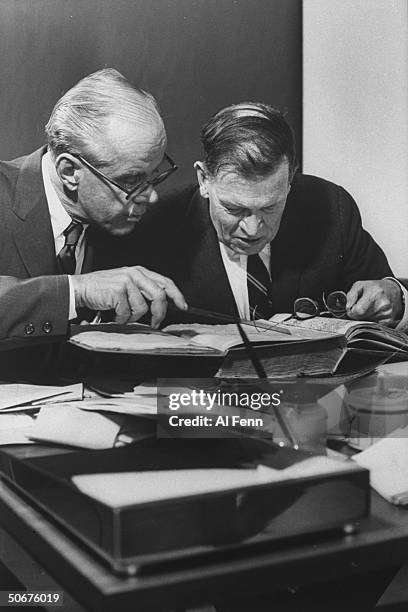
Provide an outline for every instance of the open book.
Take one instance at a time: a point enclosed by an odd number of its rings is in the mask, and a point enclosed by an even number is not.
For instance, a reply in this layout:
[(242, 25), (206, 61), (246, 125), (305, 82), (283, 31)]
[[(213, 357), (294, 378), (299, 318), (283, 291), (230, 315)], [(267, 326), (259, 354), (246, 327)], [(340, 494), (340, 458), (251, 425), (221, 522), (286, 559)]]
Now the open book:
[[(302, 321), (280, 314), (269, 320), (270, 329), (248, 325), (244, 328), (260, 359), (269, 377), (279, 377), (305, 375), (320, 376), (368, 371), (396, 354), (408, 355), (408, 339), (406, 335), (375, 323), (319, 317)], [(121, 326), (114, 324), (91, 326), (80, 326), (74, 329), (70, 342), (85, 349), (92, 351), (164, 356), (219, 357), (218, 375), (230, 377), (253, 377), (255, 373), (235, 324), (221, 325), (205, 325), (194, 323), (171, 325), (161, 331), (154, 331), (147, 326), (136, 324)], [(280, 328), (287, 329), (289, 333), (282, 333), (273, 329), (278, 323)]]

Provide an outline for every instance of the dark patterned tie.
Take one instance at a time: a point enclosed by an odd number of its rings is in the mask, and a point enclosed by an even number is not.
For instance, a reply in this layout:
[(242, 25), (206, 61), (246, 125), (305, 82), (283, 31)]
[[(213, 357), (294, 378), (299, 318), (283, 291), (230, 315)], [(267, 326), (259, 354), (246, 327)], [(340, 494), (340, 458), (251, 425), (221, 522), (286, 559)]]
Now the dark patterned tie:
[(247, 279), (249, 303), (250, 315), (251, 319), (263, 318), (267, 319), (272, 316), (273, 312), (271, 297), (272, 283), (266, 267), (258, 255), (250, 255), (247, 261)]
[(63, 233), (65, 237), (65, 243), (57, 257), (58, 265), (61, 273), (73, 275), (76, 270), (76, 265), (75, 250), (78, 242), (83, 230), (82, 224), (76, 221), (72, 221), (68, 228)]

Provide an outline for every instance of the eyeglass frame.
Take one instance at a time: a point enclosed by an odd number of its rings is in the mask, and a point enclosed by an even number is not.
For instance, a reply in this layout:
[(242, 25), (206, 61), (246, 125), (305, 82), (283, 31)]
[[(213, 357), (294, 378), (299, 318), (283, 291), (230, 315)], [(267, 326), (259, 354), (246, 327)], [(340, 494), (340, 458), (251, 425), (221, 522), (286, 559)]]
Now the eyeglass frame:
[[(300, 320), (306, 320), (325, 314), (329, 314), (336, 318), (342, 318), (346, 315), (347, 311), (346, 306), (340, 314), (336, 314), (335, 309), (328, 306), (327, 302), (331, 295), (337, 294), (341, 294), (347, 301), (347, 294), (343, 291), (337, 290), (329, 293), (326, 300), (325, 292), (322, 295), (322, 300), (326, 310), (320, 310), (318, 301), (308, 297), (302, 297), (298, 298), (294, 301), (293, 310), (293, 314), (290, 316)], [(299, 317), (296, 311), (296, 303), (301, 300), (306, 300), (314, 306), (315, 312), (304, 317)]]
[[(318, 302), (312, 298), (306, 297), (302, 297), (298, 298), (294, 301), (293, 308), (293, 313), (288, 317), (284, 319), (277, 322), (268, 321), (272, 330), (274, 325), (275, 326), (290, 320), (290, 319), (294, 318), (301, 321), (310, 319), (314, 318), (323, 314), (330, 314), (336, 318), (343, 318), (347, 312), (346, 308), (341, 315), (334, 314), (333, 309), (328, 308), (326, 297), (324, 292), (322, 295), (323, 304), (328, 309), (325, 311), (320, 310)], [(296, 303), (300, 300), (307, 300), (314, 305), (315, 309), (315, 313), (309, 315), (305, 317), (299, 317), (296, 313)], [(340, 290), (336, 290), (329, 293), (327, 297), (328, 298), (333, 294), (338, 293), (346, 298), (346, 293)], [(265, 332), (269, 330), (265, 329), (257, 328), (255, 317), (253, 323), (257, 331)], [(255, 307), (254, 314), (255, 314), (256, 309)]]
[(167, 153), (164, 154), (164, 158), (171, 166), (169, 169), (162, 172), (153, 179), (148, 179), (140, 183), (131, 189), (129, 190), (124, 187), (114, 180), (110, 178), (92, 164), (81, 155), (79, 154), (69, 153), (80, 161), (100, 179), (114, 186), (126, 194), (126, 201), (130, 200), (133, 197), (142, 193), (150, 186), (154, 186), (162, 182), (178, 169), (177, 165)]

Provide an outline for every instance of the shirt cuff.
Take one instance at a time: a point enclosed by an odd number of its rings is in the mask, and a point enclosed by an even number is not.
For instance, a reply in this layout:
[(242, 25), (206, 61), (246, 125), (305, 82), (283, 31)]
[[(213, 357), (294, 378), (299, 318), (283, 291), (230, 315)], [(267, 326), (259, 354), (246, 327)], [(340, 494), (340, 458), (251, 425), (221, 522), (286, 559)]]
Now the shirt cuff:
[(408, 292), (405, 286), (401, 283), (394, 277), (385, 277), (384, 280), (391, 280), (395, 282), (399, 287), (401, 291), (402, 298), (403, 304), (403, 312), (402, 317), (396, 326), (395, 329), (400, 331), (404, 331), (408, 329)]
[(69, 320), (75, 319), (77, 316), (76, 306), (75, 301), (75, 294), (73, 285), (72, 280), (70, 275), (68, 275), (69, 289)]

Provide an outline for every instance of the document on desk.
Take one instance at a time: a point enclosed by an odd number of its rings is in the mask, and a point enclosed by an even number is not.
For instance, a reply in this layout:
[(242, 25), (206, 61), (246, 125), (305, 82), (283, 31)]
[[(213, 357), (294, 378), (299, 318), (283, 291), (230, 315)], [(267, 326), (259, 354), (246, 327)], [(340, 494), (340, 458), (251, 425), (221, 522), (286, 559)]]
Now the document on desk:
[(322, 456), (315, 456), (283, 469), (276, 469), (261, 465), (253, 469), (228, 469), (220, 468), (167, 470), (75, 475), (71, 479), (81, 492), (113, 508), (158, 501), (239, 488), (322, 474), (345, 472), (359, 468), (350, 461), (342, 461)]
[(8, 412), (32, 409), (38, 409), (39, 406), (50, 401), (55, 402), (77, 400), (81, 400), (83, 396), (83, 387), (82, 383), (65, 386), (48, 386), (16, 383), (10, 384), (0, 384), (0, 412)]
[[(395, 353), (408, 354), (408, 340), (403, 334), (374, 323), (362, 321), (349, 321), (320, 317), (299, 321), (287, 314), (274, 316), (270, 321), (262, 321), (262, 326), (256, 327), (256, 323), (244, 326), (249, 340), (252, 344), (268, 376), (275, 378), (304, 375), (313, 376), (350, 375), (364, 371), (371, 371)], [(195, 358), (212, 357), (224, 358), (216, 375), (223, 377), (253, 377), (254, 370), (235, 324), (215, 325), (193, 323), (171, 325), (158, 332), (137, 324), (123, 325), (94, 325), (75, 330), (70, 342), (88, 351), (134, 354), (165, 357), (190, 356)], [(274, 330), (274, 325), (287, 330), (287, 334)], [(265, 329), (266, 324), (270, 324), (270, 329)]]
[(38, 416), (29, 433), (29, 438), (36, 441), (68, 445), (93, 449), (108, 449), (114, 446), (124, 420), (123, 415), (104, 415), (96, 413), (86, 413), (69, 403), (63, 403), (57, 406), (49, 405), (42, 407)]
[(153, 417), (157, 416), (157, 396), (141, 396), (133, 395), (126, 397), (98, 398), (86, 399), (80, 402), (71, 402), (72, 405), (84, 411), (109, 412), (136, 416)]
[[(171, 325), (161, 331), (152, 330), (143, 325), (131, 324), (126, 326), (110, 325), (103, 325), (85, 326), (85, 331), (80, 331), (70, 338), (70, 342), (88, 350), (107, 352), (119, 352), (139, 354), (166, 355), (208, 355), (221, 356), (226, 354), (230, 348), (242, 345), (242, 339), (235, 324), (217, 325), (187, 324)], [(253, 325), (246, 325), (245, 330), (250, 342), (266, 344), (295, 341), (299, 339), (290, 333), (284, 334), (274, 330), (272, 324), (269, 330), (263, 327), (258, 329)]]
[(12, 444), (30, 444), (34, 443), (26, 437), (31, 431), (34, 424), (34, 418), (29, 415), (20, 413), (13, 414), (0, 414), (0, 446)]
[(408, 426), (403, 428), (398, 428), (386, 437), (379, 441), (360, 453), (353, 456), (353, 460), (361, 466), (370, 470), (370, 484), (379, 494), (392, 503), (399, 505), (408, 505)]

